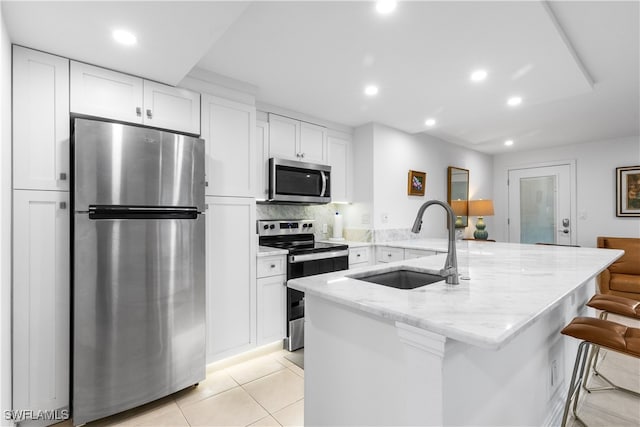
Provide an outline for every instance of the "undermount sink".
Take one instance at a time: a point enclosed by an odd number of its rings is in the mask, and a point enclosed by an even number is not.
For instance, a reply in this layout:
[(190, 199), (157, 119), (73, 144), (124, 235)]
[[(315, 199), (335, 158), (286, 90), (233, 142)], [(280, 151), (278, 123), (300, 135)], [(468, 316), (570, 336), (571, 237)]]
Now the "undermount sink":
[(381, 273), (365, 273), (361, 275), (357, 275), (349, 276), (352, 278), (399, 289), (413, 289), (441, 281), (445, 281), (445, 277), (438, 274), (420, 271), (410, 270), (403, 267), (398, 269)]

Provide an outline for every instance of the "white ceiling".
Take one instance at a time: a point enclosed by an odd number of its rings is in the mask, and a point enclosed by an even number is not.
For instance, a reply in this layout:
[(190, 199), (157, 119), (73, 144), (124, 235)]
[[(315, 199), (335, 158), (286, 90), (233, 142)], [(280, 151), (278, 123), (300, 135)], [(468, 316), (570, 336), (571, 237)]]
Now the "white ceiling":
[[(194, 66), (256, 86), (256, 100), (353, 127), (374, 121), (412, 133), (423, 132), (484, 152), (491, 153), (640, 135), (640, 10), (638, 1), (539, 2), (535, 1), (465, 2), (401, 1), (393, 15), (378, 16), (372, 2), (24, 2), (2, 1), (3, 14), (12, 42), (176, 85)], [(129, 27), (138, 34), (139, 46), (122, 50), (110, 41), (110, 29), (118, 25)], [(485, 83), (469, 82), (470, 72), (481, 66), (490, 73)], [(373, 99), (362, 94), (365, 84), (377, 83), (381, 92)], [(525, 99), (518, 108), (506, 107), (506, 98), (517, 93)], [(423, 124), (431, 116), (439, 122), (431, 129)], [(502, 145), (507, 138), (516, 141), (512, 147)]]

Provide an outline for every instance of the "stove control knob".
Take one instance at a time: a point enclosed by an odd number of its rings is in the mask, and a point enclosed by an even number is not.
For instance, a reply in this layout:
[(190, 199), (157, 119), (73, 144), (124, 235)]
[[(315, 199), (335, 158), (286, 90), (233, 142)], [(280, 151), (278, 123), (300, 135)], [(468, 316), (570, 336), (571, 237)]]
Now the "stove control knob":
[(269, 225), (265, 224), (263, 227), (263, 229), (267, 230), (269, 227)]
[(308, 228), (312, 228), (313, 224), (309, 223), (308, 226)]
[(304, 223), (303, 226), (303, 228), (307, 228), (308, 226), (308, 224)]
[(270, 229), (274, 229), (275, 227), (274, 223), (273, 225), (272, 223), (269, 227)]

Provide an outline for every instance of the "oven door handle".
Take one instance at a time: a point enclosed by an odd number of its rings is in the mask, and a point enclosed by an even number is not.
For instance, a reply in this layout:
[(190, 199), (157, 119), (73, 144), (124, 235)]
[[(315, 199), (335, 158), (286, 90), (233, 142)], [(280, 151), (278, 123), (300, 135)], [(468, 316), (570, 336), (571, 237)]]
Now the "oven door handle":
[(327, 180), (326, 173), (323, 171), (319, 171), (321, 172), (322, 180), (322, 187), (320, 197), (325, 197), (325, 195), (327, 184)]
[(324, 252), (308, 254), (300, 255), (289, 255), (288, 259), (289, 263), (293, 264), (302, 262), (309, 261), (324, 259), (336, 258), (346, 256), (348, 256), (348, 249), (336, 251), (328, 252)]

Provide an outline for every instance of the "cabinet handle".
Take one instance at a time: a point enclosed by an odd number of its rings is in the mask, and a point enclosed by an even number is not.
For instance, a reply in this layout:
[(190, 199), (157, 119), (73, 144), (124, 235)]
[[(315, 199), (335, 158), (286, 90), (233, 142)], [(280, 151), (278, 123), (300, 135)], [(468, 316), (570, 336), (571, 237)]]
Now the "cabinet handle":
[(208, 187), (208, 181), (205, 181), (205, 187)]
[(387, 257), (392, 257), (392, 254), (390, 253), (386, 254), (389, 256)]
[(274, 268), (277, 266), (275, 264), (271, 264), (270, 267), (270, 268)]
[(148, 118), (151, 119), (153, 118), (152, 111), (149, 109), (147, 109), (146, 112)]
[(360, 254), (355, 255), (358, 257), (359, 257), (362, 255)]
[(303, 158), (304, 158), (305, 154), (306, 153), (301, 153), (300, 157)]
[(59, 208), (62, 209), (66, 209), (67, 205), (66, 202), (60, 202), (59, 204)]
[(59, 175), (59, 179), (65, 181), (63, 180), (67, 180), (67, 174), (65, 173), (60, 173)]
[(136, 115), (139, 117), (141, 117), (142, 114), (141, 107), (136, 107)]

